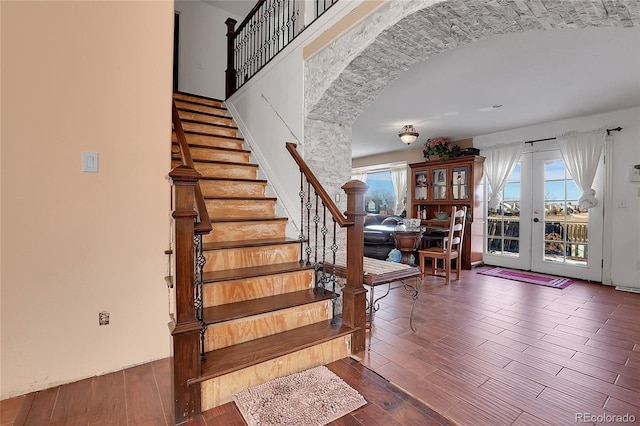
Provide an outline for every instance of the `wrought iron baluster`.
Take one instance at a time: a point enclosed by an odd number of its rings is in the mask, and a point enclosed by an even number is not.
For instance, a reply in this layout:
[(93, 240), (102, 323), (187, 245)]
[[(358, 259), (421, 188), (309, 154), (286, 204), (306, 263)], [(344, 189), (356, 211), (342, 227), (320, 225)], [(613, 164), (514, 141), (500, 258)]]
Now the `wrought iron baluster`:
[(313, 218), (314, 224), (314, 229), (315, 237), (313, 242), (314, 248), (314, 262), (313, 260), (314, 269), (317, 273), (318, 267), (318, 237), (320, 217), (319, 216), (319, 194), (315, 191), (315, 213)]
[(337, 238), (337, 223), (335, 219), (336, 218), (332, 218), (333, 222), (333, 239), (331, 247), (332, 255), (332, 260), (333, 268), (331, 276), (332, 290), (331, 290), (333, 294), (332, 299), (332, 324), (335, 323), (336, 307), (337, 298), (338, 298), (336, 290), (337, 279), (336, 266), (336, 257), (338, 249)]
[(195, 269), (194, 274), (195, 278), (194, 287), (194, 295), (195, 315), (201, 326), (200, 334), (201, 346), (200, 354), (202, 362), (206, 360), (205, 351), (205, 336), (207, 328), (207, 325), (204, 320), (203, 283), (203, 268), (206, 263), (206, 259), (203, 253), (202, 236), (201, 234), (194, 234), (194, 267)]
[(303, 259), (304, 233), (304, 199), (305, 195), (304, 188), (304, 174), (302, 170), (300, 172), (300, 188), (299, 192), (300, 202), (300, 211), (301, 215), (300, 222), (300, 232), (299, 236), (300, 248), (300, 254), (299, 265), (304, 263)]
[(305, 206), (307, 213), (307, 233), (306, 250), (305, 248), (306, 256), (306, 265), (310, 265), (311, 249), (310, 245), (311, 241), (311, 236), (310, 232), (311, 228), (311, 210), (312, 206), (311, 195), (311, 184), (307, 179), (307, 201)]
[[(326, 237), (328, 233), (328, 230), (326, 222), (327, 210), (326, 206), (323, 201), (322, 205), (323, 209), (323, 217), (321, 230), (322, 238), (322, 248), (321, 252), (322, 256), (322, 270), (320, 279), (322, 283), (323, 293), (324, 295), (326, 292), (327, 275), (326, 268)], [(316, 289), (318, 289), (318, 280), (316, 280)]]

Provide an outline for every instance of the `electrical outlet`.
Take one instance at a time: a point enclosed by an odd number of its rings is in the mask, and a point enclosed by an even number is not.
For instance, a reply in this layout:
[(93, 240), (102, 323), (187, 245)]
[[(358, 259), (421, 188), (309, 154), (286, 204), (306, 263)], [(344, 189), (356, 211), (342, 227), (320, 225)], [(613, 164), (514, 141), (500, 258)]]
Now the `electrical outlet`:
[(99, 324), (100, 326), (109, 325), (109, 313), (105, 311), (101, 311), (103, 312), (99, 312)]

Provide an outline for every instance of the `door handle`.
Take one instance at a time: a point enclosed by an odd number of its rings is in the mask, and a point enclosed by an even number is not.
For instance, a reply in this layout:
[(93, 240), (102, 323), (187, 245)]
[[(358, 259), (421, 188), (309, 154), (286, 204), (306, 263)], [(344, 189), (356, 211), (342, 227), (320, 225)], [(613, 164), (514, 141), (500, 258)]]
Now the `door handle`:
[(539, 217), (538, 219), (537, 217), (533, 219), (533, 222), (537, 223), (538, 221), (539, 223)]

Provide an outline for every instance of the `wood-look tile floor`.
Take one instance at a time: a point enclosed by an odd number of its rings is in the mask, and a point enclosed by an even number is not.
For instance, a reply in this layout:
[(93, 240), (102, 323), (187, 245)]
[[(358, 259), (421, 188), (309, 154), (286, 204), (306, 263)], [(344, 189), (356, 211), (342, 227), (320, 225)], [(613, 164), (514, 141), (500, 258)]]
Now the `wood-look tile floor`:
[[(416, 334), (409, 330), (408, 317), (411, 305), (409, 294), (399, 287), (382, 300), (373, 325), (371, 349), (357, 355), (376, 374), (349, 358), (333, 364), (329, 367), (365, 396), (369, 404), (336, 421), (334, 425), (412, 425), (435, 424), (484, 425), (534, 425), (619, 424), (624, 420), (640, 423), (640, 294), (627, 293), (597, 284), (577, 282), (562, 290), (543, 287), (479, 275), (474, 271), (463, 271), (462, 279), (445, 287), (441, 278), (426, 277), (415, 313)], [(168, 360), (161, 360), (122, 371), (3, 401), (1, 426), (17, 424), (40, 425), (54, 424), (153, 425), (171, 424), (167, 412), (170, 402)], [(245, 425), (233, 403), (207, 412), (192, 425)], [(33, 408), (25, 416), (25, 403)]]
[(382, 300), (374, 321), (371, 350), (363, 355), (362, 362), (451, 420), (462, 425), (531, 425), (620, 424), (622, 419), (640, 421), (640, 295), (616, 290), (599, 284), (576, 282), (562, 290), (484, 276), (472, 271), (463, 271), (462, 279), (445, 286), (442, 278), (425, 276), (414, 319), (417, 333), (409, 331), (410, 298), (401, 287)]

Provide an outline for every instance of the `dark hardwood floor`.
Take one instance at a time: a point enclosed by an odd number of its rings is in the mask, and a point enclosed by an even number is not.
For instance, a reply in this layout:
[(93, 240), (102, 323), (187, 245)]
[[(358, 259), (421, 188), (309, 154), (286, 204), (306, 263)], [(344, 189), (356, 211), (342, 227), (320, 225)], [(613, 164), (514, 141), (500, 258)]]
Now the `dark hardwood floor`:
[[(347, 358), (328, 366), (363, 395), (369, 404), (332, 423), (336, 425), (412, 425), (435, 424), (485, 425), (538, 425), (615, 424), (640, 422), (640, 294), (622, 292), (597, 284), (578, 282), (560, 290), (484, 276), (464, 270), (462, 279), (444, 287), (442, 279), (426, 276), (415, 314), (416, 334), (409, 331), (410, 296), (402, 288), (394, 290), (382, 300), (373, 325), (371, 350), (358, 354), (362, 364)], [(169, 363), (166, 359), (113, 373), (2, 401), (2, 425), (143, 425), (169, 425)], [(194, 425), (245, 425), (233, 403), (206, 412)]]

